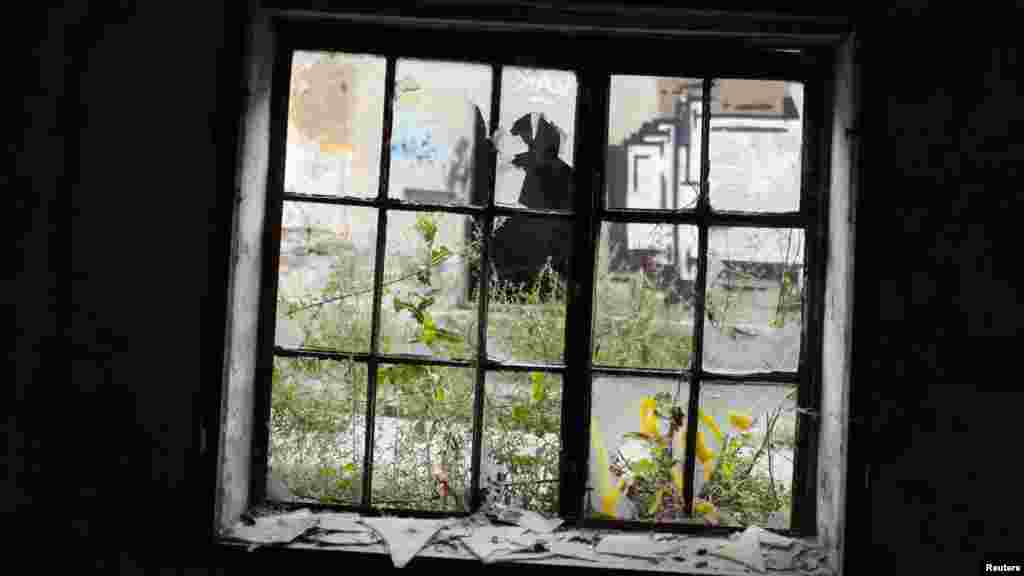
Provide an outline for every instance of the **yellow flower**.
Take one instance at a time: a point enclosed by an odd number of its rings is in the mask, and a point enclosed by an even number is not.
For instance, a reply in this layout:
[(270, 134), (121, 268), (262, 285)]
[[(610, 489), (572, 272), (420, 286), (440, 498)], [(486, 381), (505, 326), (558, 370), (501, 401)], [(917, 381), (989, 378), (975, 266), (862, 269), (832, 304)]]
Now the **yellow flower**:
[(656, 400), (652, 397), (646, 397), (641, 401), (640, 410), (640, 434), (651, 439), (661, 441), (661, 438), (658, 431), (658, 422), (656, 414)]
[(678, 494), (682, 495), (683, 489), (683, 463), (678, 462), (671, 467), (670, 471), (674, 486), (678, 490)]
[(704, 478), (705, 482), (709, 482), (713, 473), (714, 466), (710, 464), (704, 466)]
[(747, 431), (753, 425), (753, 419), (749, 414), (733, 411), (729, 411), (728, 416), (730, 423), (737, 429), (741, 431)]
[(723, 439), (723, 434), (718, 426), (716, 421), (709, 415), (703, 412), (703, 410), (699, 410), (698, 413), (701, 420), (714, 434), (719, 443), (721, 443)]
[(697, 513), (703, 515), (710, 514), (716, 511), (716, 510), (713, 504), (706, 500), (698, 498), (695, 503), (694, 510)]
[(720, 517), (717, 508), (710, 502), (699, 498), (695, 501), (694, 512), (703, 516), (704, 520), (711, 525), (718, 525), (720, 521)]
[(706, 463), (712, 459), (714, 455), (712, 451), (708, 449), (704, 442), (704, 436), (702, 431), (698, 430), (696, 434), (696, 453), (697, 457), (702, 463)]

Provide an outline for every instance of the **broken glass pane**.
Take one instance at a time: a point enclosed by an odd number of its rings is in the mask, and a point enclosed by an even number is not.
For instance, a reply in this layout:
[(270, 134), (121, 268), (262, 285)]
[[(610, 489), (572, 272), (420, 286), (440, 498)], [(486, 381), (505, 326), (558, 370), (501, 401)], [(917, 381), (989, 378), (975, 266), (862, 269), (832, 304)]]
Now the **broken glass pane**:
[(475, 371), (471, 369), (415, 365), (385, 365), (378, 371), (378, 391), (376, 400), (373, 481), (373, 504), (382, 508), (463, 511), (468, 490), (471, 456)]
[(477, 250), (472, 231), (472, 218), (463, 215), (427, 212), (388, 211), (388, 220), (379, 350), (384, 353), (400, 353), (459, 358), (473, 357), (476, 334), (477, 308), (470, 299), (469, 280)]
[(606, 183), (606, 207), (620, 209), (691, 209), (695, 207), (699, 185), (700, 132), (695, 113), (699, 108), (701, 83), (700, 79), (644, 76), (613, 76), (611, 81)]
[(282, 219), (275, 340), (278, 346), (318, 348), (354, 352), (369, 351), (378, 210), (372, 208), (293, 202), (284, 202)]
[(296, 51), (293, 57), (290, 87), (285, 177), (285, 192), (331, 196), (376, 197), (378, 191), (378, 180), (383, 122), (384, 98), (385, 59), (381, 57), (339, 53)]
[(491, 70), (489, 66), (463, 63), (400, 59), (397, 63), (390, 166), (389, 196), (412, 202), (450, 204), (481, 203), (489, 183), (489, 148), (487, 132), (491, 98)]
[(789, 529), (796, 441), (796, 385), (742, 385), (709, 383), (702, 384), (700, 401), (702, 426), (699, 430), (695, 489), (701, 509), (697, 515), (712, 523), (726, 525), (758, 525), (778, 529)]
[(558, 514), (558, 493), (562, 380), (560, 375), (537, 372), (488, 372), (486, 380), (486, 395), (481, 466), (481, 487), (487, 490), (485, 497), (486, 501), (553, 515)]
[(365, 364), (303, 358), (288, 358), (276, 357), (273, 363), (267, 493), (269, 500), (284, 501), (311, 499), (325, 503), (356, 504), (360, 499), (363, 463), (367, 373)]
[(802, 327), (802, 297), (805, 283), (803, 262), (804, 248), (804, 232), (799, 229), (769, 228), (711, 228), (709, 234), (709, 247), (703, 365), (705, 370), (734, 373), (746, 373), (762, 371), (795, 371), (798, 367)]
[(619, 366), (662, 368), (684, 368), (689, 366), (693, 329), (693, 290), (697, 269), (697, 230), (694, 226), (638, 223), (606, 223), (602, 225), (596, 273), (593, 359), (596, 364)]
[(683, 380), (601, 376), (594, 379), (592, 390), (587, 511), (589, 517), (666, 522), (676, 520), (682, 516), (684, 458), (685, 454), (685, 417), (689, 396), (689, 384)]
[(716, 81), (717, 87), (713, 94), (709, 141), (709, 195), (711, 207), (715, 210), (753, 212), (785, 212), (798, 210), (800, 201), (803, 84), (779, 81), (723, 79)]
[(490, 246), (492, 272), (489, 292), (490, 304), (488, 319), (488, 355), (501, 360), (508, 361), (561, 363), (563, 359), (566, 309), (566, 281), (569, 270), (572, 241), (572, 223), (564, 220), (538, 217), (511, 216), (497, 218)]
[(577, 89), (577, 80), (574, 72), (514, 67), (503, 67), (502, 81), (500, 128), (492, 138), (497, 154), (495, 203), (538, 209), (571, 210), (573, 205), (572, 169)]

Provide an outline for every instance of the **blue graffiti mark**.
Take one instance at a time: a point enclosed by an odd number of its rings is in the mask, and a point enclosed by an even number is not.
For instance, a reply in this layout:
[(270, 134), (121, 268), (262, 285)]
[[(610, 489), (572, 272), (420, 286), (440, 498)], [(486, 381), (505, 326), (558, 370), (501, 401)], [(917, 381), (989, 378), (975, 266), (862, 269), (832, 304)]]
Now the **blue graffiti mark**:
[(392, 159), (407, 160), (432, 163), (442, 161), (448, 156), (447, 147), (435, 141), (433, 130), (430, 126), (422, 126), (417, 123), (414, 115), (409, 113), (401, 113), (397, 125), (392, 137), (391, 150)]

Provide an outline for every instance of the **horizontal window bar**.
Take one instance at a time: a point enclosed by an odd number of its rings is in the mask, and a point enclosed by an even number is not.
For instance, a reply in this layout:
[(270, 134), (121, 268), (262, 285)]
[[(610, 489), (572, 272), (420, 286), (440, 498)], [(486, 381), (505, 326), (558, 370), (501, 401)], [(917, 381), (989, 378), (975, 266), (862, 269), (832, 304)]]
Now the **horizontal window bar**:
[(596, 376), (601, 375), (623, 377), (647, 377), (677, 380), (681, 378), (686, 380), (690, 380), (692, 376), (690, 370), (647, 368), (621, 367), (617, 367), (601, 365), (594, 365), (591, 372)]
[[(744, 77), (784, 80), (801, 80), (821, 73), (818, 63), (828, 53), (823, 49), (819, 55), (812, 46), (799, 53), (785, 53), (769, 47), (755, 47), (748, 41), (741, 46), (734, 39), (715, 37), (715, 33), (689, 31), (690, 38), (674, 37), (665, 31), (656, 34), (649, 29), (631, 33), (594, 27), (572, 30), (556, 27), (539, 30), (514, 29), (504, 24), (489, 26), (480, 22), (466, 23), (465, 29), (453, 34), (451, 23), (404, 19), (383, 23), (374, 16), (350, 18), (361, 22), (311, 22), (314, 17), (289, 14), (290, 23), (282, 19), (283, 44), (292, 49), (311, 50), (343, 50), (347, 52), (498, 65), (528, 66), (552, 69), (575, 69), (580, 67), (579, 53), (587, 54), (587, 67), (595, 63), (608, 72), (646, 75)], [(680, 50), (707, 56), (681, 62), (678, 56)], [(484, 47), (477, 54), (467, 57), (466, 45)], [(608, 42), (610, 37), (629, 38), (628, 42)], [(397, 35), (403, 36), (403, 42), (395, 43), (391, 40)]]
[[(392, 198), (381, 200), (373, 198), (339, 197), (291, 193), (287, 193), (283, 195), (286, 201), (367, 207), (420, 212), (443, 212), (473, 215), (485, 215), (489, 210), (483, 206), (459, 204), (437, 204), (410, 202)], [(541, 210), (499, 205), (495, 205), (489, 212), (499, 216), (537, 216), (548, 217), (566, 220), (574, 220), (577, 215), (571, 212), (550, 210)]]
[(539, 372), (563, 374), (567, 371), (564, 365), (538, 364), (516, 363), (505, 363), (489, 360), (484, 364), (484, 368), (489, 371), (502, 372)]
[[(346, 361), (366, 363), (375, 358), (380, 364), (411, 364), (470, 368), (478, 366), (476, 359), (452, 359), (406, 354), (381, 354), (375, 355), (365, 352), (348, 352), (333, 350), (310, 348), (288, 348), (276, 346), (274, 350), (275, 357), (308, 358), (332, 360), (341, 362)], [(564, 374), (567, 366), (559, 364), (508, 363), (490, 359), (483, 363), (483, 369), (490, 371), (521, 372), (539, 372)]]
[(583, 519), (583, 528), (605, 530), (638, 531), (652, 531), (689, 534), (699, 534), (703, 536), (726, 536), (744, 529), (740, 526), (709, 526), (701, 519), (695, 519), (693, 523), (685, 522), (650, 522), (604, 519)]
[(716, 384), (731, 384), (754, 385), (776, 386), (780, 384), (786, 385), (797, 386), (800, 380), (800, 374), (797, 372), (770, 372), (744, 373), (740, 374), (734, 373), (718, 373), (705, 370), (702, 373), (701, 380), (706, 383), (712, 381)]
[(602, 209), (599, 213), (599, 218), (604, 221), (631, 223), (658, 223), (745, 227), (788, 228), (801, 228), (809, 226), (812, 220), (811, 215), (796, 213), (748, 213), (716, 212), (710, 211), (703, 215), (699, 212), (689, 210), (677, 211)]
[(374, 354), (363, 352), (357, 353), (323, 349), (303, 348), (293, 348), (275, 347), (274, 352), (275, 356), (302, 358), (313, 358), (340, 361), (349, 361), (366, 363), (375, 358), (379, 363), (396, 364), (415, 364), (437, 366), (462, 367), (475, 367), (475, 361), (468, 359), (451, 359), (409, 355), (394, 355)]
[(390, 516), (395, 517), (436, 518), (465, 517), (470, 514), (466, 512), (429, 510), (399, 509), (368, 507), (346, 504), (337, 504), (326, 502), (282, 502), (275, 502), (275, 507), (288, 511), (294, 511), (302, 509), (308, 509), (315, 513), (330, 512), (355, 512), (368, 517)]

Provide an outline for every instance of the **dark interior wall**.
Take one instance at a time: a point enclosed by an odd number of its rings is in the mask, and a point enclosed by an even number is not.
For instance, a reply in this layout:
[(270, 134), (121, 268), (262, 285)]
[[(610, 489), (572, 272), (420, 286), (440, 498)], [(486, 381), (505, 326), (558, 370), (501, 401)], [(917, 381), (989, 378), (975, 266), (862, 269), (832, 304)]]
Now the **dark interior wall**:
[[(47, 400), (66, 402), (69, 414), (52, 443), (60, 449), (58, 492), (76, 495), (71, 514), (74, 530), (89, 548), (86, 557), (117, 564), (120, 552), (131, 551), (124, 561), (151, 551), (167, 565), (203, 564), (189, 555), (208, 537), (213, 515), (213, 471), (200, 458), (199, 414), (209, 407), (221, 374), (201, 367), (218, 365), (223, 344), (223, 320), (239, 90), (241, 17), (217, 3), (198, 8), (162, 3), (146, 3), (140, 6), (99, 5), (51, 11), (50, 19), (64, 24), (40, 43), (39, 69), (63, 78), (63, 98), (57, 111), (63, 133), (66, 186), (60, 196), (71, 201), (71, 315), (61, 327), (73, 348), (71, 397)], [(35, 179), (45, 178), (51, 168), (46, 153), (32, 151)]]
[[(1024, 122), (1016, 79), (1021, 76), (1017, 50), (996, 15), (972, 13), (938, 14), (934, 12), (877, 20), (867, 26), (863, 39), (863, 175), (857, 225), (854, 360), (854, 409), (869, 421), (866, 428), (855, 431), (869, 440), (854, 445), (855, 458), (871, 462), (869, 508), (851, 507), (850, 537), (875, 546), (875, 553), (888, 552), (953, 573), (962, 568), (974, 572), (980, 553), (1021, 550), (1021, 498), (1009, 462), (1019, 460), (1019, 416), (1024, 398), (1016, 374), (1018, 354), (1014, 346), (1021, 322), (1019, 298), (1015, 289), (1020, 227), (1016, 219), (1022, 205), (1016, 177), (1023, 153), (1020, 135)], [(862, 555), (860, 559), (872, 563), (879, 557)], [(984, 37), (970, 36), (968, 30), (983, 31)]]
[[(19, 287), (30, 297), (18, 303), (15, 318), (23, 336), (16, 351), (18, 405), (32, 408), (9, 417), (4, 505), (16, 508), (70, 494), (74, 530), (88, 547), (85, 558), (196, 567), (208, 561), (195, 555), (209, 525), (213, 475), (198, 457), (196, 414), (219, 379), (225, 254), (233, 177), (240, 15), (212, 4), (200, 11), (171, 4), (164, 7), (66, 9), (50, 13), (27, 74), (30, 93), (50, 98), (25, 98), (26, 117), (16, 172), (32, 189), (22, 210)], [(989, 48), (959, 40), (956, 28), (906, 16), (864, 28), (864, 100), (862, 201), (857, 210), (854, 407), (869, 423), (856, 431), (851, 457), (872, 462), (870, 495), (851, 477), (854, 498), (847, 535), (851, 562), (872, 562), (887, 549), (926, 564), (969, 560), (971, 552), (1019, 549), (1021, 504), (1011, 466), (1019, 460), (1018, 423), (1022, 398), (1013, 371), (1019, 306), (1011, 281), (1016, 263), (1018, 194), (1012, 182), (1020, 155), (1021, 114), (1014, 79), (1021, 74), (1008, 35), (988, 34)], [(56, 282), (48, 256), (57, 219), (51, 207), (57, 196), (71, 199), (71, 314), (57, 322), (54, 309)], [(57, 398), (44, 387), (42, 351), (58, 332), (72, 342), (71, 395)], [(37, 477), (39, 444), (56, 457), (44, 485)], [(52, 403), (68, 413), (55, 433), (28, 422), (53, 422)]]

